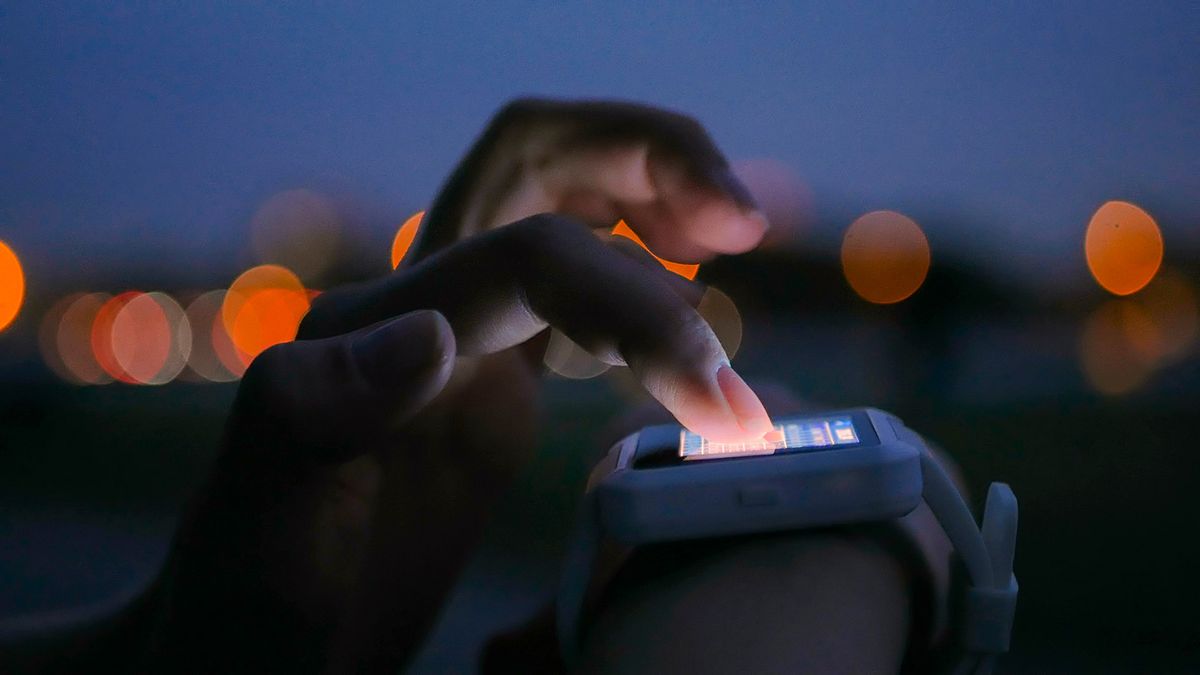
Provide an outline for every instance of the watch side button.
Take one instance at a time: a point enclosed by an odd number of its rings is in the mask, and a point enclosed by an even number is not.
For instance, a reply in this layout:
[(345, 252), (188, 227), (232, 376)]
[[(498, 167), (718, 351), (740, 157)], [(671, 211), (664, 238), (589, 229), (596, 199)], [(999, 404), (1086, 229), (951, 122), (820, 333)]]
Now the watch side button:
[(771, 486), (752, 486), (741, 488), (738, 493), (738, 501), (741, 506), (752, 507), (774, 506), (779, 504), (781, 500), (778, 488)]

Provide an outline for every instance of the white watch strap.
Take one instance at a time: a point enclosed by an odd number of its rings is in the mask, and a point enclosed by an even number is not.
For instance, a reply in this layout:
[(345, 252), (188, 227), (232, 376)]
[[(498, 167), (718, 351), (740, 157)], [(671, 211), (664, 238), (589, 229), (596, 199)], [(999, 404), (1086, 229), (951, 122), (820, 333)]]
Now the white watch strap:
[[(974, 518), (954, 483), (941, 466), (929, 453), (923, 441), (912, 430), (904, 429), (921, 450), (923, 497), (965, 564), (969, 581), (961, 634), (966, 654), (955, 672), (985, 675), (991, 672), (997, 655), (1008, 650), (1019, 586), (1012, 571), (1017, 529), (1018, 505), (1012, 490), (1004, 483), (993, 483), (989, 489), (982, 528), (976, 525)], [(556, 626), (561, 654), (569, 665), (578, 655), (581, 617), (602, 535), (597, 500), (593, 491), (587, 491), (580, 503), (572, 536), (565, 558), (557, 597)]]
[(954, 672), (986, 675), (991, 672), (997, 655), (1008, 650), (1018, 591), (1017, 582), (1012, 570), (1017, 529), (1018, 505), (1012, 490), (1005, 483), (992, 483), (987, 498), (982, 528), (977, 527), (970, 511), (954, 483), (922, 444), (921, 459), (925, 499), (966, 567), (969, 584), (960, 631), (965, 656)]

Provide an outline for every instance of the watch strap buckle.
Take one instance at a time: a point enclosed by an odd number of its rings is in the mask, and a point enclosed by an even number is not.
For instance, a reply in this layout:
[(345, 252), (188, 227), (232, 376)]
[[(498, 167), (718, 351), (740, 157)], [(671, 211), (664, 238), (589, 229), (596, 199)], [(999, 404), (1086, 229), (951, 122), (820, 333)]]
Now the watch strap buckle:
[(991, 565), (991, 584), (974, 584), (967, 592), (964, 610), (963, 643), (967, 651), (983, 654), (997, 654), (1006, 652), (1009, 648), (1018, 594), (1018, 583), (1012, 571), (1017, 531), (1017, 501), (1010, 487), (1006, 483), (991, 483), (986, 501), (984, 517), (980, 531)]

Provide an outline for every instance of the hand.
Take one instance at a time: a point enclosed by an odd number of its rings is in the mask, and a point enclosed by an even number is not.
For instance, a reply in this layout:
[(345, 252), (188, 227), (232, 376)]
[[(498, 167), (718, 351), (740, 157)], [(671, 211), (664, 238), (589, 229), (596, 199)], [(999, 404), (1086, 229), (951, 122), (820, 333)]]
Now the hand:
[[(890, 525), (862, 525), (679, 544), (655, 544), (633, 549), (608, 541), (598, 548), (591, 582), (600, 595), (583, 622), (587, 629), (574, 672), (896, 672), (902, 661), (919, 669), (928, 665), (929, 650), (946, 638), (953, 546), (926, 504)], [(524, 623), (490, 640), (482, 658), (481, 673), (535, 672), (545, 674), (565, 672), (556, 634), (555, 605), (553, 599)], [(616, 417), (599, 440), (605, 450), (642, 428), (669, 422), (671, 415), (653, 402)], [(775, 382), (755, 382), (754, 388), (772, 415), (794, 415), (820, 409)], [(931, 447), (940, 464), (961, 484), (961, 477), (952, 461)], [(672, 640), (661, 640), (661, 627), (670, 624), (675, 630)], [(589, 482), (600, 479), (612, 466), (596, 468)], [(803, 627), (772, 634), (767, 625)], [(743, 631), (738, 640), (715, 639)]]
[(609, 228), (623, 218), (658, 256), (681, 262), (699, 262), (718, 254), (744, 253), (758, 245), (767, 230), (766, 220), (702, 126), (688, 116), (631, 103), (600, 101), (572, 102), (526, 99), (512, 102), (497, 114), (446, 184), (426, 216), (421, 250), (427, 255), (464, 238), (542, 212), (562, 213), (596, 227)]
[(167, 610), (152, 659), (183, 670), (395, 670), (419, 644), (484, 526), (492, 506), (529, 454), (535, 437), (537, 361), (530, 340), (551, 325), (608, 363), (628, 366), (660, 404), (693, 430), (719, 439), (760, 435), (771, 426), (758, 399), (732, 369), (712, 332), (687, 301), (688, 285), (627, 243), (604, 241), (579, 221), (606, 224), (622, 216), (659, 254), (685, 262), (747, 250), (760, 239), (766, 226), (701, 127), (683, 116), (629, 104), (524, 102), (511, 105), (498, 116), (450, 179), (427, 216), (419, 263), (373, 283), (326, 292), (316, 300), (296, 342), (275, 347), (256, 358), (242, 382), (218, 462), (179, 532), (161, 589)]
[[(481, 660), (481, 673), (537, 672), (544, 675), (565, 672), (565, 665), (561, 659), (556, 627), (556, 603), (552, 597), (541, 609), (511, 630), (495, 635), (485, 646)], [(606, 452), (627, 436), (650, 426), (672, 423), (672, 415), (657, 402), (650, 402), (623, 412), (610, 421), (598, 436), (599, 452)], [(811, 403), (801, 399), (789, 388), (776, 381), (754, 381), (754, 389), (771, 415), (797, 414), (818, 408)], [(606, 545), (599, 548), (591, 583), (608, 584), (632, 552), (626, 547)], [(589, 484), (602, 478), (612, 468), (601, 465), (595, 468), (589, 478)]]

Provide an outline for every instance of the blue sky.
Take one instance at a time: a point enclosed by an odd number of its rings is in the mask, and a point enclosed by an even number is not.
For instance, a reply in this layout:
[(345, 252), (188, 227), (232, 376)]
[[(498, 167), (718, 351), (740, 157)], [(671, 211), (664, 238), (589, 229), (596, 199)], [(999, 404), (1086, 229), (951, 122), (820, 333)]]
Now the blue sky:
[(21, 251), (31, 276), (81, 283), (143, 268), (168, 276), (246, 262), (249, 220), (257, 205), (278, 190), (304, 186), (341, 190), (368, 206), (381, 242), (410, 211), (422, 207), (495, 108), (518, 94), (631, 98), (684, 110), (704, 122), (731, 158), (774, 157), (807, 179), (827, 228), (816, 241), (833, 241), (846, 218), (876, 208), (894, 208), (925, 220), (935, 254), (970, 256), (994, 268), (1048, 280), (1086, 277), (1079, 243), (1089, 215), (1105, 199), (1132, 199), (1159, 217), (1168, 245), (1200, 246), (1200, 8), (1197, 3), (890, 3), (575, 3), (381, 4), (371, 10), (325, 2), (305, 8), (231, 3), (49, 4), (0, 5), (0, 236)]

